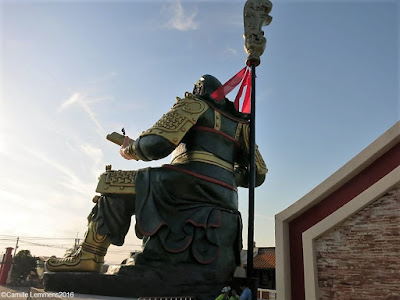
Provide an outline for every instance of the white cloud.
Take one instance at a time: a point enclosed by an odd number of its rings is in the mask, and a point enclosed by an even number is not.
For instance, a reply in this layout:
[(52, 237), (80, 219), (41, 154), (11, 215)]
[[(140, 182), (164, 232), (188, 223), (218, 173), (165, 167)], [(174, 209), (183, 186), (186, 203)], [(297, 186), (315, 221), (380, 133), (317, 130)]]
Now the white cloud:
[(91, 169), (91, 173), (92, 173), (94, 177), (92, 178), (97, 178), (97, 177), (104, 169), (104, 157), (103, 150), (100, 148), (94, 146), (87, 143), (85, 143), (79, 146), (82, 152), (90, 158), (93, 162)]
[(237, 54), (237, 50), (228, 46), (228, 48), (227, 46), (224, 50), (224, 56), (236, 56)]
[(90, 104), (96, 102), (99, 100), (109, 99), (106, 97), (107, 98), (97, 99), (90, 99), (86, 97), (86, 96), (79, 92), (75, 92), (75, 93), (61, 104), (60, 109), (60, 110), (64, 110), (72, 105), (77, 105), (81, 107), (88, 115), (90, 119), (94, 122), (97, 128), (101, 134), (104, 134), (105, 130), (97, 119), (96, 115), (90, 106)]
[(103, 161), (103, 153), (102, 149), (93, 146), (89, 144), (85, 143), (86, 144), (82, 144), (80, 147), (84, 153), (88, 155), (94, 161), (95, 165)]
[(30, 150), (31, 154), (38, 160), (43, 163), (47, 165), (52, 169), (57, 171), (63, 176), (62, 185), (69, 189), (70, 191), (74, 191), (79, 194), (86, 195), (93, 188), (89, 184), (83, 183), (78, 173), (71, 168), (64, 164), (58, 162), (41, 152), (33, 150)]
[(4, 153), (6, 148), (6, 138), (4, 133), (0, 132), (0, 153)]
[(194, 10), (190, 12), (185, 11), (183, 8), (181, 1), (178, 0), (170, 5), (168, 9), (168, 11), (171, 15), (167, 24), (168, 29), (169, 28), (176, 29), (180, 31), (184, 31), (195, 30), (199, 28), (199, 26), (197, 22), (195, 22), (195, 18), (197, 15), (197, 9)]
[(93, 79), (88, 82), (88, 84), (103, 84), (103, 83), (108, 81), (118, 76), (118, 73), (114, 71), (113, 71), (109, 73), (102, 76), (103, 77)]
[(65, 109), (71, 105), (73, 105), (75, 103), (79, 103), (77, 102), (81, 101), (81, 97), (80, 93), (74, 93), (72, 96), (62, 103), (60, 110), (64, 110)]
[(27, 44), (26, 44), (20, 40), (12, 39), (5, 39), (4, 41), (4, 45), (6, 49), (13, 50), (27, 48)]

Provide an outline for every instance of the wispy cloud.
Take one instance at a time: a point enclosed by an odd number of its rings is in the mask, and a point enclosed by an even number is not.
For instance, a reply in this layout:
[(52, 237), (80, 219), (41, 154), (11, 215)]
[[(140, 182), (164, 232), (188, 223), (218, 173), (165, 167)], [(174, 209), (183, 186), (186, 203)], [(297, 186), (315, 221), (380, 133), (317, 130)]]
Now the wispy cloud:
[(6, 137), (4, 133), (0, 132), (0, 154), (4, 152), (5, 152), (6, 146)]
[(75, 105), (76, 105), (80, 107), (88, 114), (89, 118), (93, 121), (100, 132), (100, 133), (104, 133), (104, 129), (98, 120), (95, 113), (94, 112), (90, 106), (90, 104), (96, 102), (100, 100), (108, 99), (109, 98), (94, 99), (90, 99), (80, 92), (75, 92), (66, 100), (62, 103), (60, 107), (60, 111), (64, 110), (69, 107)]
[(104, 167), (103, 163), (104, 161), (104, 156), (102, 148), (96, 147), (87, 143), (85, 143), (80, 145), (80, 150), (86, 155), (93, 161), (93, 164), (91, 170), (94, 177), (95, 179), (100, 173), (100, 172)]
[(178, 1), (171, 3), (167, 10), (170, 17), (166, 25), (169, 28), (175, 29), (180, 31), (184, 31), (195, 30), (199, 28), (199, 24), (194, 20), (197, 15), (197, 8), (192, 11), (185, 11), (182, 5), (181, 1)]
[(76, 192), (80, 194), (86, 195), (89, 187), (87, 184), (83, 183), (80, 177), (77, 172), (73, 170), (69, 167), (64, 164), (58, 162), (42, 153), (42, 152), (31, 150), (31, 154), (39, 161), (47, 165), (51, 168), (55, 170), (63, 176), (63, 182), (62, 184), (70, 190), (74, 190)]
[(26, 43), (21, 41), (22, 40), (10, 39), (4, 39), (4, 45), (6, 49), (10, 49), (11, 50), (27, 48), (27, 44)]
[(93, 79), (88, 82), (88, 84), (101, 84), (110, 80), (118, 76), (118, 73), (114, 71), (113, 71), (109, 73), (102, 76), (103, 77)]
[(237, 54), (237, 50), (233, 48), (228, 46), (228, 48), (227, 46), (224, 50), (224, 56), (236, 56)]

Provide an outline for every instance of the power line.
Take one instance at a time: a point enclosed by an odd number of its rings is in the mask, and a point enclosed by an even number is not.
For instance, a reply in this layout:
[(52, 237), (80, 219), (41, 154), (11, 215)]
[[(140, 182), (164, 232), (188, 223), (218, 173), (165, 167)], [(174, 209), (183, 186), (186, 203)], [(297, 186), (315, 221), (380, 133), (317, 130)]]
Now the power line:
[(63, 249), (67, 249), (71, 248), (71, 246), (69, 247), (64, 246), (60, 245), (55, 245), (41, 244), (33, 242), (26, 241), (20, 240), (20, 242), (35, 246), (45, 247), (56, 248)]
[[(20, 236), (6, 235), (0, 234), (0, 244), (8, 244), (8, 242), (15, 242), (17, 239), (17, 247), (19, 243), (25, 245), (37, 246), (38, 247), (56, 248), (65, 250), (78, 247), (77, 241), (80, 240), (76, 238), (62, 238), (42, 237), (24, 236)], [(121, 254), (129, 252), (131, 250), (133, 250), (129, 248), (141, 248), (143, 244), (135, 244), (125, 243), (122, 249), (109, 249), (108, 252), (115, 254)], [(71, 244), (67, 244), (63, 243), (64, 244), (43, 243), (40, 241), (71, 241)], [(75, 246), (74, 244), (72, 241), (75, 241)]]
[(0, 240), (1, 238), (1, 237), (10, 238), (14, 238), (14, 240), (19, 237), (21, 238), (28, 239), (48, 240), (73, 240), (76, 238), (62, 238), (44, 237), (40, 237), (22, 236), (4, 235), (0, 234)]
[[(45, 244), (37, 242), (31, 239), (31, 240), (22, 239), (18, 237), (17, 238), (16, 245), (14, 248), (16, 249), (13, 251), (16, 252), (17, 248), (20, 248), (20, 246), (18, 246), (19, 243), (24, 245), (25, 244), (33, 246), (43, 247), (52, 248), (67, 249), (71, 248), (71, 246), (68, 242), (68, 244)], [(9, 244), (9, 242), (14, 242), (15, 240), (15, 238), (0, 238), (0, 243), (3, 244)], [(15, 253), (14, 252), (14, 255), (15, 257)], [(61, 239), (64, 240), (66, 239)]]

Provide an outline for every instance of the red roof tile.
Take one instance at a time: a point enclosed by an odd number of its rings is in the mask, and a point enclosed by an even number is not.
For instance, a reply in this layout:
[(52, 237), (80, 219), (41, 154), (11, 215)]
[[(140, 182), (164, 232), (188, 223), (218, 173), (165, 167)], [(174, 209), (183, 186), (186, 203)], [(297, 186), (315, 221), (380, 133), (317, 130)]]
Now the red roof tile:
[(262, 253), (260, 254), (255, 257), (253, 261), (253, 267), (256, 269), (274, 269), (275, 267), (275, 253), (271, 251), (272, 252)]

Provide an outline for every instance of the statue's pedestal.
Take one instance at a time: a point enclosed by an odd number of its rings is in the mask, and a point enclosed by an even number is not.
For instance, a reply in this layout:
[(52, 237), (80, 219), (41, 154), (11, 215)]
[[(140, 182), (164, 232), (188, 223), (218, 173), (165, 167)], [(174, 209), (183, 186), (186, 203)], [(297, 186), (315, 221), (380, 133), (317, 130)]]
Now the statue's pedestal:
[(199, 300), (214, 300), (220, 293), (223, 287), (231, 284), (231, 281), (220, 282), (209, 280), (214, 274), (197, 272), (189, 269), (185, 271), (181, 268), (172, 268), (168, 270), (159, 270), (140, 268), (139, 270), (134, 266), (122, 269), (116, 274), (104, 274), (81, 272), (48, 272), (44, 274), (43, 278), (46, 291), (68, 292), (119, 297), (129, 297), (133, 298), (146, 297), (194, 297)]
[(69, 300), (73, 299), (92, 300), (126, 300), (126, 298), (106, 296), (93, 295), (85, 294), (80, 294), (76, 293), (68, 295), (67, 293), (62, 293), (47, 291), (42, 290), (44, 289), (35, 288), (31, 287), (28, 294), (30, 296), (26, 299), (29, 300)]

